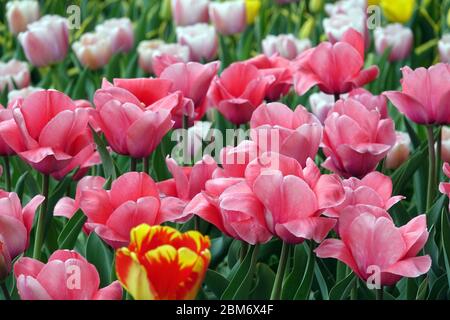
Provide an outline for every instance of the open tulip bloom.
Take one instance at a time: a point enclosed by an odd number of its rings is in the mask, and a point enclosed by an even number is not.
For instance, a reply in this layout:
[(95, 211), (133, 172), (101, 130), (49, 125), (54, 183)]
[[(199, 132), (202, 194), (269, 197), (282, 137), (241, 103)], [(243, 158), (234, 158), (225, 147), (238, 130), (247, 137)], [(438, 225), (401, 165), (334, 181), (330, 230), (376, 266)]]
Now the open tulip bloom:
[[(184, 0), (74, 1), (73, 5), (51, 0), (0, 0), (0, 268), (0, 300), (365, 300), (385, 299), (450, 300), (450, 52), (450, 1), (382, 0)], [(190, 315), (189, 302), (183, 303), (182, 316)], [(246, 316), (254, 304), (245, 306)]]

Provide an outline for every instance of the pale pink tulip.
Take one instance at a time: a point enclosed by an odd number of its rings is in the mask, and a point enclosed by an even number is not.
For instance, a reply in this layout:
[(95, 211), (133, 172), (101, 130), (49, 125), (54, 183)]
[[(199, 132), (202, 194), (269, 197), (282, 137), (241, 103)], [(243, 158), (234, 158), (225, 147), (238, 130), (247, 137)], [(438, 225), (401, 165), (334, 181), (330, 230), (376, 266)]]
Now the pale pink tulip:
[(28, 86), (30, 82), (30, 73), (27, 64), (17, 60), (13, 59), (5, 63), (0, 61), (0, 92), (4, 92), (5, 88), (9, 91), (12, 91), (17, 85), (17, 90)]
[(24, 0), (20, 1), (11, 1), (7, 2), (6, 7), (6, 17), (8, 21), (9, 30), (15, 35), (21, 32), (26, 31), (28, 24), (29, 24), (39, 19), (40, 14), (39, 11), (39, 5), (38, 1), (32, 0)]
[(81, 64), (86, 67), (90, 69), (95, 70), (101, 68), (107, 64), (111, 58), (113, 53), (112, 48), (111, 42), (110, 38), (109, 38), (97, 33), (87, 33), (82, 35), (79, 41), (73, 43), (72, 48)]
[(108, 38), (111, 44), (111, 48), (113, 53), (126, 52), (130, 51), (134, 45), (134, 33), (132, 23), (129, 18), (113, 18), (105, 21), (101, 24), (96, 26), (95, 30), (97, 34), (98, 34), (105, 38)]
[(374, 95), (366, 89), (362, 88), (358, 88), (349, 92), (348, 98), (349, 97), (359, 102), (365, 106), (369, 110), (377, 110), (380, 114), (381, 119), (386, 119), (389, 117), (386, 97), (383, 95)]
[(177, 44), (167, 44), (161, 40), (151, 40), (149, 41), (141, 41), (139, 44), (137, 49), (139, 57), (139, 65), (142, 69), (148, 73), (154, 73), (157, 75), (159, 75), (167, 65), (161, 66), (161, 62), (156, 59), (166, 56), (166, 60), (168, 56), (169, 58), (170, 64), (177, 62), (188, 62), (190, 59), (190, 51), (189, 47), (183, 45)]
[(246, 8), (245, 1), (241, 0), (232, 0), (234, 1), (218, 2), (211, 2), (209, 5), (209, 17), (212, 23), (218, 32), (223, 35), (231, 35), (240, 33), (244, 31), (246, 27)]
[(197, 23), (207, 23), (209, 20), (208, 5), (209, 7), (209, 0), (171, 0), (171, 6), (172, 14), (174, 21), (177, 26), (184, 26), (193, 25)]
[(442, 36), (442, 37), (439, 41), (438, 46), (440, 57), (441, 62), (448, 63), (450, 63), (450, 35), (449, 33)]
[(411, 54), (411, 50), (413, 46), (413, 33), (411, 29), (402, 25), (402, 24), (397, 23), (395, 24), (391, 24), (384, 27), (379, 27), (375, 29), (374, 34), (375, 46), (376, 50), (379, 55), (383, 55), (386, 50), (390, 49), (389, 60), (392, 61), (400, 61), (405, 59)]
[(312, 113), (319, 119), (322, 124), (324, 123), (328, 115), (329, 111), (333, 108), (335, 103), (335, 99), (332, 95), (328, 95), (324, 93), (320, 92), (318, 93), (314, 93), (310, 95), (309, 100), (309, 105), (310, 103)]
[(450, 128), (446, 126), (442, 126), (441, 139), (441, 158), (443, 162), (450, 162)]
[(388, 153), (385, 160), (385, 164), (384, 164), (387, 169), (396, 169), (408, 160), (411, 150), (411, 142), (410, 138), (408, 134), (404, 132), (396, 131), (396, 141), (394, 146)]
[(189, 47), (191, 60), (200, 62), (205, 61), (210, 61), (216, 58), (218, 49), (218, 38), (214, 27), (203, 23), (193, 25), (184, 27), (177, 27), (176, 32), (179, 45), (180, 44)]
[(264, 38), (262, 42), (262, 46), (264, 54), (269, 57), (277, 54), (287, 59), (291, 60), (295, 59), (298, 55), (311, 48), (311, 41), (308, 39), (300, 39), (296, 38), (291, 34), (281, 34), (276, 36), (274, 35), (269, 35)]

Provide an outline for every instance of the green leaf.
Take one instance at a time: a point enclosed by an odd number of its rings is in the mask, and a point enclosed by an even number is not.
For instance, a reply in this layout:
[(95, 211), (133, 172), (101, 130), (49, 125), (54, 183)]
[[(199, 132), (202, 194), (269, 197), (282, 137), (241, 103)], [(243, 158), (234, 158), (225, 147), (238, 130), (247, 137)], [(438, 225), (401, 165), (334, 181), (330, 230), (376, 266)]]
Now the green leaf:
[(428, 277), (425, 277), (421, 284), (420, 285), (417, 292), (416, 299), (417, 300), (425, 300), (426, 297), (428, 292)]
[(342, 300), (346, 299), (349, 295), (351, 290), (353, 289), (356, 279), (353, 272), (346, 277), (342, 280), (337, 283), (330, 291), (330, 300)]
[(102, 138), (94, 131), (96, 130), (92, 130), (95, 142), (97, 146), (97, 150), (99, 153), (101, 157), (103, 167), (106, 178), (112, 178), (114, 181), (116, 178), (116, 172), (113, 160), (111, 156), (106, 147), (106, 145)]
[(26, 171), (20, 176), (16, 183), (15, 190), (15, 191), (21, 200), (23, 198), (23, 194), (26, 182), (29, 172), (30, 171)]
[(272, 290), (275, 280), (275, 272), (266, 264), (262, 263), (258, 263), (256, 273), (256, 283), (254, 288), (251, 294), (251, 299), (258, 300), (269, 300), (271, 295)]
[(230, 282), (222, 275), (214, 270), (208, 269), (205, 278), (205, 283), (208, 288), (209, 289), (215, 294), (217, 298), (220, 298), (223, 294), (226, 289), (229, 285)]
[(294, 253), (294, 257), (292, 270), (286, 278), (283, 285), (283, 289), (281, 297), (284, 300), (289, 300), (293, 299), (298, 288), (298, 284), (299, 284), (301, 280), (301, 276), (303, 275), (306, 268), (306, 264), (308, 259), (308, 255), (303, 244), (295, 245)]
[(58, 244), (60, 249), (73, 249), (74, 246), (85, 222), (86, 222), (87, 218), (80, 209), (75, 214), (66, 224), (60, 234), (58, 238)]
[(441, 214), (441, 241), (443, 248), (445, 267), (447, 273), (447, 277), (449, 286), (450, 288), (450, 230), (449, 223), (446, 210), (444, 209)]
[(113, 272), (113, 263), (114, 257), (113, 252), (109, 246), (101, 239), (98, 236), (94, 231), (89, 236), (86, 244), (85, 255), (87, 260), (95, 266), (99, 273), (100, 278), (101, 286), (102, 287), (106, 286), (111, 283), (111, 276)]
[(427, 213), (427, 224), (429, 227), (433, 226), (438, 222), (439, 218), (440, 215), (444, 207), (448, 205), (448, 199), (447, 195), (441, 195), (441, 196), (434, 204)]
[(87, 94), (85, 89), (89, 71), (87, 68), (84, 68), (80, 75), (79, 74), (78, 79), (74, 87), (73, 86), (73, 91), (70, 95), (72, 99), (85, 99), (87, 98)]
[[(308, 261), (304, 275), (301, 283), (294, 297), (294, 300), (308, 300), (312, 285), (312, 284), (314, 277), (315, 255), (311, 250), (309, 253)], [(310, 243), (310, 247), (311, 246), (315, 245), (312, 243)]]

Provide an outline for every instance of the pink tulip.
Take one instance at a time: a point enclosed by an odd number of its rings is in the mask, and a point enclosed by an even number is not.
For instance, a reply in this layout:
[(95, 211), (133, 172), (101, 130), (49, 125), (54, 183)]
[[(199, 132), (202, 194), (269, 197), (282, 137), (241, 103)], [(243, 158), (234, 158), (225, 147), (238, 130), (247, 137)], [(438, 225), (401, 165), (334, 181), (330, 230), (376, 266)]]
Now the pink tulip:
[(411, 150), (411, 142), (410, 138), (408, 134), (404, 132), (396, 131), (396, 141), (393, 147), (388, 153), (386, 157), (384, 165), (388, 169), (396, 169), (408, 160)]
[(249, 164), (246, 170), (246, 180), (258, 199), (264, 204), (266, 221), (270, 231), (279, 237), (285, 242), (293, 244), (301, 243), (306, 239), (311, 239), (320, 243), (337, 222), (333, 219), (320, 216), (323, 210), (334, 207), (344, 200), (344, 190), (338, 175), (321, 175), (319, 170), (312, 160), (308, 159), (306, 166), (303, 170), (299, 163), (295, 159), (274, 153), (267, 153)]
[(218, 32), (223, 35), (231, 35), (240, 33), (244, 31), (246, 27), (246, 8), (245, 1), (239, 0), (233, 0), (235, 1), (217, 2), (211, 2), (209, 5), (209, 17), (212, 23)]
[(52, 15), (48, 15), (43, 17), (39, 20), (28, 25), (28, 30), (19, 34), (19, 40), (23, 48), (28, 61), (35, 66), (40, 67), (44, 67), (61, 61), (66, 57), (69, 45), (69, 37), (67, 20), (59, 16)]
[(388, 210), (398, 202), (406, 197), (400, 196), (392, 196), (393, 187), (391, 178), (378, 172), (371, 172), (362, 179), (361, 180), (354, 177), (352, 177), (342, 182), (345, 192), (345, 199), (341, 204), (324, 212), (325, 215), (331, 217), (339, 218), (342, 212), (349, 206), (364, 205), (373, 206), (384, 210)]
[(33, 93), (36, 92), (44, 90), (43, 88), (37, 87), (28, 86), (24, 88), (17, 90), (11, 90), (8, 94), (8, 109), (18, 105), (21, 105), (26, 98)]
[[(441, 182), (439, 186), (439, 191), (442, 193), (447, 195), (447, 197), (450, 197), (450, 183), (446, 182)], [(447, 178), (450, 178), (450, 164), (447, 162), (445, 162), (442, 169), (444, 173)], [(450, 209), (450, 204), (449, 207)]]
[[(156, 184), (151, 177), (144, 173), (132, 172), (128, 172), (113, 181), (110, 191), (99, 187), (99, 181), (84, 181), (88, 184), (80, 186), (80, 195), (78, 204), (81, 209), (88, 218), (85, 226), (88, 231), (92, 231), (96, 233), (107, 243), (114, 248), (118, 248), (128, 244), (131, 229), (143, 223), (151, 225), (157, 225), (167, 221), (177, 221), (182, 220), (187, 216), (180, 214), (185, 204), (185, 202), (172, 197), (166, 197), (160, 200), (159, 195), (159, 191)], [(76, 198), (73, 207), (77, 205)], [(70, 212), (64, 210), (60, 213)]]
[(75, 42), (72, 46), (73, 50), (81, 64), (86, 67), (90, 69), (95, 70), (101, 68), (107, 64), (110, 60), (113, 53), (110, 39), (99, 34), (95, 33), (87, 33), (81, 36), (79, 41)]
[(104, 21), (102, 24), (96, 26), (95, 31), (96, 33), (109, 40), (111, 44), (111, 48), (113, 53), (125, 52), (129, 52), (133, 48), (134, 44), (134, 33), (132, 23), (129, 18), (115, 18)]
[(185, 209), (184, 214), (195, 214), (214, 225), (226, 235), (253, 245), (259, 243), (265, 243), (270, 240), (272, 236), (267, 226), (264, 216), (264, 208), (262, 204), (256, 197), (243, 178), (218, 178), (207, 181), (205, 185), (205, 190), (195, 196)]
[(389, 61), (400, 61), (406, 59), (410, 55), (413, 44), (413, 33), (411, 29), (402, 25), (402, 24), (397, 23), (395, 24), (391, 24), (384, 27), (380, 27), (376, 28), (374, 32), (375, 44), (376, 50), (379, 55), (383, 55), (386, 50), (390, 49), (391, 51), (389, 55)]
[(42, 90), (32, 94), (25, 99), (20, 107), (13, 110), (13, 119), (5, 121), (0, 123), (0, 135), (9, 146), (26, 162), (36, 170), (44, 174), (50, 174), (59, 180), (90, 158), (95, 151), (95, 144), (90, 130), (88, 126), (89, 116), (88, 110), (77, 108), (72, 100), (63, 93), (53, 90)]
[(450, 128), (449, 128), (445, 126), (442, 127), (441, 138), (441, 158), (443, 162), (450, 162)]
[(244, 178), (247, 165), (252, 161), (257, 158), (260, 153), (257, 144), (253, 141), (248, 140), (244, 140), (235, 147), (228, 146), (223, 148), (220, 153), (221, 164), (222, 168), (218, 168), (213, 174), (213, 178)]
[[(177, 63), (169, 66), (161, 73), (160, 78), (173, 82), (169, 92), (181, 92), (185, 99), (191, 100), (194, 107), (194, 112), (192, 120), (200, 120), (204, 115), (209, 105), (208, 104), (207, 94), (212, 81), (217, 74), (220, 64), (219, 62), (214, 62), (204, 65), (193, 62), (187, 63)], [(174, 119), (176, 122), (175, 127), (180, 128), (182, 125), (182, 117), (177, 117)]]
[(51, 255), (46, 264), (34, 259), (23, 257), (17, 261), (14, 267), (14, 272), (16, 279), (18, 292), (22, 300), (122, 300), (122, 288), (119, 282), (115, 281), (106, 287), (99, 289), (100, 283), (99, 275), (94, 265), (89, 263), (86, 259), (76, 252), (68, 250), (57, 250)]
[(295, 77), (295, 87), (298, 94), (303, 95), (314, 86), (318, 85), (321, 91), (328, 94), (339, 94), (346, 93), (373, 81), (378, 75), (378, 67), (374, 66), (367, 69), (361, 70), (364, 65), (364, 40), (361, 34), (350, 28), (344, 35), (342, 41), (332, 44), (328, 42), (321, 43), (319, 46), (306, 51), (297, 58), (294, 64), (297, 70)]
[(332, 95), (328, 95), (321, 92), (317, 93), (314, 93), (310, 95), (309, 100), (309, 105), (310, 103), (312, 113), (319, 119), (322, 124), (324, 123), (328, 115), (330, 110), (334, 107), (335, 101), (334, 97)]
[(345, 34), (348, 30), (353, 29), (360, 33), (360, 34), (364, 35), (364, 38), (368, 37), (368, 32), (366, 32), (366, 16), (365, 11), (358, 8), (354, 8), (344, 13), (337, 13), (332, 15), (328, 18), (323, 19), (323, 24), (324, 30), (328, 38), (331, 43), (335, 43), (339, 41), (342, 41)]
[(339, 0), (333, 3), (326, 3), (325, 6), (325, 12), (330, 16), (334, 16), (332, 15), (343, 13), (347, 13), (352, 10), (354, 9), (358, 9), (366, 11), (367, 5), (367, 0)]
[(334, 258), (340, 260), (351, 268), (359, 278), (365, 281), (376, 272), (380, 272), (380, 285), (385, 286), (393, 285), (403, 277), (414, 278), (426, 273), (431, 268), (431, 260), (428, 255), (416, 257), (425, 244), (428, 238), (428, 234), (425, 215), (418, 216), (402, 227), (397, 228), (387, 213), (380, 215), (374, 214), (370, 207), (362, 208), (349, 207), (340, 217), (340, 239), (326, 239), (315, 251), (319, 258)]
[(4, 244), (0, 238), (0, 281), (5, 281), (11, 271), (12, 267), (12, 263), (11, 258), (7, 249), (5, 243)]
[(249, 121), (254, 110), (262, 103), (268, 89), (275, 80), (273, 76), (269, 76), (265, 75), (252, 65), (241, 62), (234, 63), (224, 70), (220, 77), (216, 77), (213, 81), (211, 86), (209, 95), (212, 103), (227, 120), (238, 125), (245, 123)]
[(30, 73), (27, 64), (18, 60), (12, 59), (6, 63), (0, 62), (0, 92), (3, 92), (7, 87), (8, 91), (14, 90), (14, 84), (20, 89), (28, 86), (30, 82)]
[[(13, 119), (13, 115), (12, 106), (7, 108), (4, 108), (1, 104), (0, 107), (0, 124), (3, 122)], [(15, 154), (14, 150), (10, 147), (9, 146), (0, 135), (0, 156), (8, 156), (13, 155)]]
[(36, 196), (29, 201), (27, 205), (22, 208), (20, 200), (17, 194), (13, 192), (7, 192), (0, 189), (0, 240), (3, 244), (3, 250), (7, 250), (9, 256), (12, 260), (22, 253), (28, 248), (31, 230), (36, 209), (44, 201), (44, 197), (40, 195)]
[(218, 46), (218, 40), (215, 29), (211, 26), (207, 24), (201, 23), (190, 26), (182, 27), (177, 27), (176, 32), (179, 45), (180, 44), (189, 47), (190, 51), (190, 59), (194, 61), (210, 61), (217, 56)]
[(6, 17), (8, 21), (9, 30), (15, 35), (21, 32), (26, 31), (28, 24), (29, 24), (39, 19), (39, 5), (38, 1), (30, 0), (20, 1), (9, 1), (6, 5)]
[(258, 68), (263, 75), (272, 76), (276, 79), (270, 86), (267, 90), (266, 94), (266, 98), (272, 101), (276, 101), (289, 92), (293, 84), (291, 68), (290, 67), (290, 61), (281, 57), (275, 55), (271, 57), (268, 57), (264, 55), (259, 55), (255, 57), (246, 61), (246, 63), (251, 64)]
[(386, 97), (382, 95), (374, 95), (368, 91), (363, 88), (358, 88), (349, 92), (349, 97), (359, 102), (365, 106), (369, 110), (377, 110), (380, 114), (381, 119), (386, 119), (389, 117)]
[(323, 165), (324, 167), (345, 177), (355, 176), (356, 177), (362, 177), (375, 169), (379, 161), (383, 159), (395, 143), (396, 139), (393, 120), (389, 119), (381, 119), (380, 113), (376, 110), (369, 110), (356, 100), (350, 98), (345, 101), (339, 100), (326, 119), (324, 128), (323, 147), (324, 154), (327, 158)]
[[(154, 73), (158, 75), (170, 64), (178, 62), (188, 62), (190, 59), (190, 50), (188, 46), (177, 44), (167, 44), (160, 40), (151, 40), (149, 41), (144, 41), (140, 42), (137, 49), (139, 57), (139, 65), (142, 69), (148, 73)], [(162, 64), (158, 59), (164, 58), (170, 61), (170, 63)]]
[(184, 26), (193, 25), (197, 23), (207, 23), (209, 20), (208, 8), (209, 4), (209, 0), (171, 0), (171, 6), (172, 14), (174, 21), (177, 26)]
[(293, 111), (288, 107), (281, 103), (270, 103), (268, 104), (263, 104), (255, 110), (250, 121), (251, 133), (250, 133), (252, 140), (256, 142), (260, 148), (265, 151), (273, 151), (295, 159), (299, 162), (301, 166), (305, 166), (308, 158), (314, 159), (318, 151), (322, 136), (322, 126), (317, 118), (307, 111), (304, 107), (300, 105)]
[[(148, 157), (156, 148), (164, 136), (173, 126), (170, 113), (173, 108), (180, 104), (181, 97), (179, 93), (167, 95), (172, 82), (162, 79), (114, 79), (114, 85), (104, 80), (101, 89), (97, 90), (94, 96), (94, 103), (96, 107), (93, 117), (105, 135), (106, 139), (111, 147), (116, 153), (137, 158)], [(150, 108), (162, 106), (155, 112)]]
[(450, 66), (447, 64), (440, 63), (427, 69), (421, 68), (413, 70), (408, 67), (402, 67), (403, 77), (402, 82), (402, 91), (389, 91), (384, 93), (397, 109), (412, 121), (419, 124), (450, 124), (450, 109), (447, 105), (448, 98), (450, 95)]
[(275, 54), (279, 54), (280, 56), (289, 60), (295, 59), (298, 55), (311, 48), (311, 41), (308, 39), (299, 39), (295, 38), (293, 34), (281, 34), (276, 36), (274, 35), (268, 35), (262, 42), (262, 46), (264, 54), (269, 57)]
[(440, 57), (440, 61), (446, 63), (450, 63), (450, 34), (446, 33), (448, 34), (443, 35), (441, 39), (439, 41), (438, 46)]

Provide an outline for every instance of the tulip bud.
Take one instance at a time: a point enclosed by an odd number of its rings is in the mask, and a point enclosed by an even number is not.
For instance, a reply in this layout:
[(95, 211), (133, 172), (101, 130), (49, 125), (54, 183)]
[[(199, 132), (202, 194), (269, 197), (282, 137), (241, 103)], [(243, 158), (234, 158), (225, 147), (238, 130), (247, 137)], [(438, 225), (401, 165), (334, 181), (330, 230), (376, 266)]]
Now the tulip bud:
[(447, 125), (442, 127), (441, 140), (441, 158), (443, 162), (450, 162), (450, 129)]
[(209, 8), (209, 16), (212, 23), (216, 29), (220, 34), (227, 35), (237, 34), (242, 32), (245, 30), (247, 17), (246, 16), (246, 8), (245, 1), (241, 0), (234, 0), (236, 1), (218, 2), (214, 2), (210, 3)]
[(179, 61), (188, 62), (190, 55), (189, 47), (183, 45), (177, 44), (167, 44), (161, 40), (152, 40), (148, 41), (144, 41), (140, 42), (137, 49), (139, 57), (139, 66), (145, 71), (149, 73), (154, 73), (154, 66), (155, 58), (159, 56), (166, 55), (172, 57), (174, 61), (181, 62)]
[(206, 23), (209, 21), (208, 8), (209, 4), (209, 0), (172, 0), (171, 3), (172, 16), (174, 21), (177, 26), (186, 26), (195, 24), (200, 23)]
[(92, 70), (96, 70), (106, 65), (109, 61), (113, 53), (110, 38), (102, 36), (96, 33), (86, 33), (81, 37), (79, 41), (75, 42), (72, 47), (77, 57), (82, 65)]
[(308, 39), (310, 36), (315, 27), (315, 21), (314, 17), (310, 16), (304, 23), (301, 28), (299, 32), (299, 38), (302, 39)]
[(388, 153), (385, 162), (385, 167), (388, 169), (396, 169), (402, 165), (409, 158), (411, 141), (408, 133), (396, 131), (396, 140), (395, 144), (392, 149)]
[(1, 241), (0, 242), (0, 282), (5, 280), (8, 276), (11, 271), (11, 258), (5, 243)]
[(23, 62), (13, 59), (6, 63), (0, 62), (0, 92), (4, 92), (2, 91), (7, 87), (9, 91), (14, 89), (14, 83), (18, 89), (28, 86), (30, 82), (30, 73), (27, 64)]
[(39, 5), (37, 1), (33, 0), (26, 0), (22, 1), (11, 1), (6, 4), (6, 17), (8, 21), (8, 25), (10, 30), (13, 34), (17, 34), (26, 30), (28, 24), (33, 22), (39, 19)]
[(379, 27), (374, 31), (375, 43), (376, 50), (379, 55), (383, 55), (386, 50), (390, 48), (391, 50), (389, 57), (389, 61), (400, 61), (406, 59), (410, 55), (413, 43), (413, 34), (410, 28), (405, 27), (400, 24), (396, 23), (397, 24), (391, 24), (384, 27)]
[(262, 42), (263, 51), (265, 55), (269, 57), (275, 54), (277, 54), (284, 58), (291, 60), (296, 58), (300, 54), (311, 47), (311, 43), (309, 39), (303, 39), (301, 40), (296, 38), (291, 34), (283, 34), (276, 36), (272, 35), (268, 35)]
[(312, 113), (319, 119), (322, 124), (324, 123), (327, 117), (329, 112), (333, 107), (335, 102), (334, 97), (333, 95), (328, 95), (324, 93), (320, 92), (318, 93), (313, 93), (309, 98), (309, 102), (311, 106)]
[(95, 29), (96, 33), (103, 37), (106, 37), (110, 39), (113, 54), (120, 52), (126, 52), (130, 51), (133, 47), (134, 43), (134, 33), (132, 23), (129, 18), (113, 18), (105, 21), (99, 25)]
[(322, 0), (311, 0), (309, 4), (309, 10), (313, 13), (318, 13), (322, 10), (324, 3), (324, 1)]
[(443, 35), (438, 44), (438, 46), (440, 57), (441, 62), (448, 63), (450, 62), (450, 33), (448, 34)]
[(354, 29), (364, 36), (366, 33), (366, 17), (364, 11), (358, 8), (354, 8), (345, 13), (339, 13), (335, 14), (330, 17), (323, 20), (323, 24), (324, 30), (330, 42), (334, 43), (342, 40), (343, 36), (349, 29)]
[(189, 47), (190, 51), (190, 58), (194, 61), (200, 61), (204, 60), (209, 61), (215, 58), (217, 54), (218, 44), (218, 40), (215, 29), (214, 27), (204, 23), (201, 23), (190, 26), (182, 27), (177, 27), (176, 31), (178, 42), (182, 45)]
[(380, 4), (383, 11), (384, 16), (389, 20), (387, 21), (394, 22), (405, 23), (409, 21), (413, 15), (416, 4), (416, 0), (398, 0), (394, 1), (390, 0), (381, 0)]

